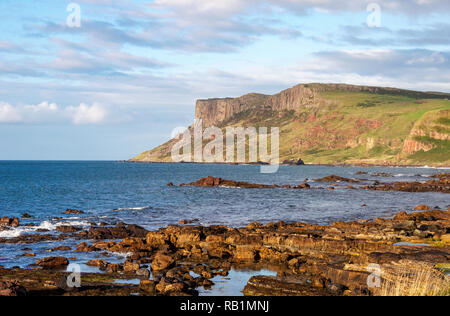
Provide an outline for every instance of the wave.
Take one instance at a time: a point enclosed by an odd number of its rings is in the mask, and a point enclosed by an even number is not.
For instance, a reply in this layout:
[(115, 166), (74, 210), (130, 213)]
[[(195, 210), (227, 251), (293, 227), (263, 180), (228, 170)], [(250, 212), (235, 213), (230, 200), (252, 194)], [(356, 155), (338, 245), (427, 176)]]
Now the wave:
[(395, 174), (394, 177), (428, 177), (426, 178), (432, 177), (432, 175), (422, 174)]
[(86, 221), (64, 221), (58, 222), (44, 221), (37, 226), (28, 227), (26, 226), (15, 227), (17, 228), (11, 228), (10, 230), (0, 231), (0, 238), (14, 238), (19, 237), (23, 234), (37, 232), (38, 230), (42, 230), (55, 231), (57, 227), (66, 226), (81, 226), (85, 227), (90, 226), (90, 223)]
[(119, 208), (112, 210), (117, 212), (124, 211), (141, 211), (149, 209), (153, 209), (153, 207), (149, 206), (146, 206), (142, 207), (126, 208)]

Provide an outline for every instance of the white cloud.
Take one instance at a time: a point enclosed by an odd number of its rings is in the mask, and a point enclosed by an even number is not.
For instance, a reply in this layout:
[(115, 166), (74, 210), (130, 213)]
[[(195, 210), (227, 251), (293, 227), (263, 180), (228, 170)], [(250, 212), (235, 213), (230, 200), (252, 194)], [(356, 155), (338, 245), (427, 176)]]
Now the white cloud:
[(22, 120), (22, 118), (17, 110), (9, 104), (8, 103), (0, 102), (0, 123), (11, 123), (18, 122)]
[(8, 103), (0, 102), (0, 123), (65, 123), (69, 122), (76, 125), (89, 124), (99, 124), (105, 122), (108, 115), (107, 110), (99, 104), (95, 103), (90, 106), (82, 102), (79, 106), (70, 106), (65, 108), (61, 107), (54, 103), (45, 102), (35, 105), (18, 105), (14, 106)]
[(67, 110), (71, 115), (74, 124), (97, 124), (103, 122), (107, 114), (105, 109), (98, 104), (93, 104), (91, 107), (83, 103), (76, 107), (69, 107)]

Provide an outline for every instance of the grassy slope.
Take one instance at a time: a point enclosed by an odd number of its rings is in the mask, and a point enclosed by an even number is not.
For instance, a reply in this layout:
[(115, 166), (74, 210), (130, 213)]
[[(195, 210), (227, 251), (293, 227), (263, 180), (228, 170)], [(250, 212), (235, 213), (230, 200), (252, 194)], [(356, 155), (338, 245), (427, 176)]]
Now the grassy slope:
[[(441, 110), (450, 110), (450, 101), (441, 99), (431, 99), (417, 100), (408, 96), (375, 94), (360, 92), (333, 91), (320, 93), (323, 100), (317, 107), (309, 108), (300, 113), (289, 112), (277, 113), (258, 111), (237, 114), (234, 118), (227, 121), (225, 125), (242, 126), (280, 126), (280, 160), (301, 158), (308, 163), (332, 163), (413, 164), (450, 165), (450, 140), (436, 140), (426, 137), (414, 139), (421, 142), (432, 142), (436, 148), (428, 152), (418, 152), (411, 156), (405, 156), (402, 152), (403, 144), (411, 135), (411, 131), (415, 128), (422, 128), (428, 132), (433, 129), (449, 136), (449, 120), (448, 113)], [(170, 161), (170, 151), (171, 143), (167, 143), (153, 150), (144, 153), (133, 159), (139, 161)]]

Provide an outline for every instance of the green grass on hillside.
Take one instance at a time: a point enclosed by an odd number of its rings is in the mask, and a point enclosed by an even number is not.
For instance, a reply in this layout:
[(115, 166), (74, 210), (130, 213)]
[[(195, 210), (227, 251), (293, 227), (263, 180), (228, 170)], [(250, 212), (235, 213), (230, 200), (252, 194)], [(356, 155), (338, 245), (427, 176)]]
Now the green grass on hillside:
[[(450, 164), (450, 141), (435, 139), (429, 136), (412, 136), (413, 131), (419, 131), (428, 135), (433, 131), (445, 135), (450, 135), (450, 101), (443, 99), (416, 99), (413, 93), (378, 94), (366, 92), (328, 91), (320, 93), (320, 101), (313, 106), (304, 108), (300, 111), (286, 111), (278, 113), (261, 107), (239, 113), (221, 124), (221, 128), (228, 126), (276, 127), (280, 127), (280, 161), (301, 158), (308, 163), (356, 163), (360, 162), (377, 164), (381, 163), (414, 164)], [(420, 151), (409, 157), (402, 152), (406, 139), (433, 145), (434, 149), (428, 152)], [(169, 145), (165, 144), (154, 150), (142, 154), (137, 158), (144, 160), (150, 156), (163, 161), (170, 161)]]

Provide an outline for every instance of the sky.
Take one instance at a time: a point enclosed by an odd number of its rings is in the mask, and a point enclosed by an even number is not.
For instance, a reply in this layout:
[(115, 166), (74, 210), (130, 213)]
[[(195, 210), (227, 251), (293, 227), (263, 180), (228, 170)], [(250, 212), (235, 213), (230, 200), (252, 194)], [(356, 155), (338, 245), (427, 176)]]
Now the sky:
[(385, 86), (418, 90), (450, 92), (450, 0), (345, 0), (99, 0), (1, 0), (0, 9), (0, 160), (125, 160), (169, 140), (173, 130), (193, 124), (196, 99), (220, 97), (235, 97), (252, 92), (273, 94), (299, 83), (322, 82)]

